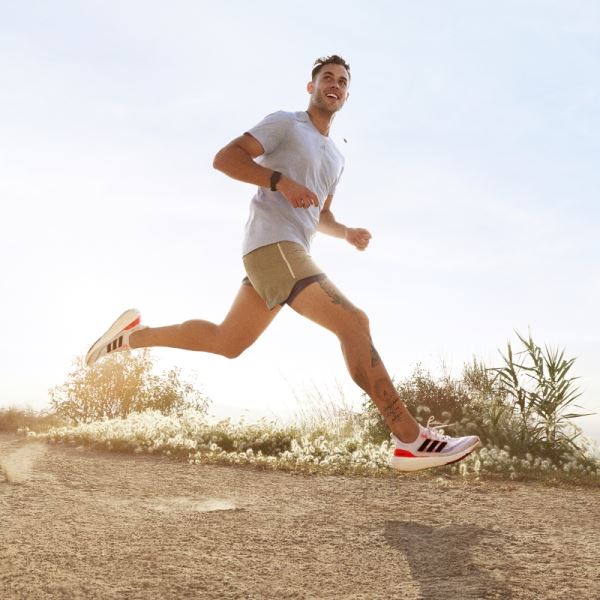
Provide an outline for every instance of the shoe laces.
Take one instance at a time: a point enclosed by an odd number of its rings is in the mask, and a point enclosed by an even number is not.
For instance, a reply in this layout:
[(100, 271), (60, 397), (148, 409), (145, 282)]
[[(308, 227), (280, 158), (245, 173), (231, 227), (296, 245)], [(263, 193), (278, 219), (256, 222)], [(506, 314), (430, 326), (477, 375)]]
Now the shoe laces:
[(437, 431), (448, 424), (443, 424), (434, 425), (435, 421), (435, 416), (429, 416), (427, 423), (426, 428), (432, 438), (441, 441), (449, 441), (451, 436), (444, 435), (443, 431)]

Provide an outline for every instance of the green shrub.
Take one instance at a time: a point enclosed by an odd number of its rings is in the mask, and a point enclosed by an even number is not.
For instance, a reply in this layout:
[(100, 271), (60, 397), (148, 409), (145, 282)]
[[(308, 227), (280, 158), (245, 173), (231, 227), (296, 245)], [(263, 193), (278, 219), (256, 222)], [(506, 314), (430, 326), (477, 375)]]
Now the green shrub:
[(191, 383), (182, 381), (180, 375), (180, 369), (174, 368), (160, 374), (154, 373), (155, 360), (148, 349), (133, 353), (117, 353), (106, 357), (89, 368), (85, 364), (83, 358), (79, 357), (75, 360), (75, 369), (69, 374), (66, 382), (50, 390), (51, 407), (59, 415), (77, 422), (88, 422), (102, 418), (124, 417), (133, 412), (141, 412), (145, 410), (156, 410), (164, 414), (181, 411), (190, 408), (206, 413), (209, 402)]

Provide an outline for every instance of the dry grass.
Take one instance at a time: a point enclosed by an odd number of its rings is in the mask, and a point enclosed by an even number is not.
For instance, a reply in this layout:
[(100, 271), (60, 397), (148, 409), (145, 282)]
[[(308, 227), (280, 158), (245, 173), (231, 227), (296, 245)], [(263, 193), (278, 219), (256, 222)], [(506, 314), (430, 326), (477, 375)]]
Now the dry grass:
[(59, 427), (67, 425), (66, 421), (55, 414), (43, 411), (35, 411), (32, 409), (21, 409), (13, 407), (4, 409), (0, 409), (0, 432), (14, 433), (20, 430), (29, 430), (37, 432), (45, 432), (54, 427)]

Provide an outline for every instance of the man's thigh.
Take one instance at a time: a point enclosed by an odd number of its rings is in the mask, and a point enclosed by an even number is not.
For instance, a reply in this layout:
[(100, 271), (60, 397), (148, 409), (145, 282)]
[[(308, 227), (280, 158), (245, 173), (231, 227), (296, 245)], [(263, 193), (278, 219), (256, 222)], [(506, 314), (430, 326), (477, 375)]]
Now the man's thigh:
[(296, 312), (335, 333), (340, 334), (350, 330), (355, 331), (357, 327), (364, 328), (369, 326), (365, 313), (348, 300), (340, 290), (327, 278), (323, 278), (310, 284), (293, 299), (290, 305)]
[(222, 332), (231, 338), (248, 343), (254, 342), (268, 326), (282, 308), (278, 306), (270, 310), (251, 284), (242, 284), (227, 315), (221, 325)]

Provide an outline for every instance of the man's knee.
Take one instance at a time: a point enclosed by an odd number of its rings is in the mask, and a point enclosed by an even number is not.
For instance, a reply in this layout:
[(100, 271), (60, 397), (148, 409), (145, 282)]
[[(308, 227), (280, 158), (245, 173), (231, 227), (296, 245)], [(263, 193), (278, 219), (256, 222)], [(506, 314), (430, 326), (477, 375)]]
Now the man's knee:
[(223, 354), (224, 357), (230, 359), (234, 359), (240, 356), (244, 351), (247, 347), (237, 347), (233, 348), (228, 348), (224, 349)]
[(342, 343), (357, 344), (371, 340), (369, 321), (367, 314), (363, 311), (359, 309), (354, 309), (352, 315), (339, 324), (339, 328), (335, 332)]
[(233, 338), (225, 341), (222, 346), (221, 353), (223, 356), (229, 359), (234, 359), (238, 357), (248, 348), (253, 344), (254, 340), (250, 340), (237, 339)]
[(361, 332), (370, 333), (370, 327), (368, 315), (364, 311), (360, 309), (356, 309), (355, 313), (355, 317), (357, 322), (357, 325)]

